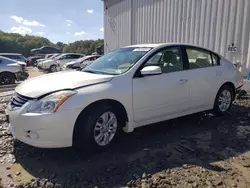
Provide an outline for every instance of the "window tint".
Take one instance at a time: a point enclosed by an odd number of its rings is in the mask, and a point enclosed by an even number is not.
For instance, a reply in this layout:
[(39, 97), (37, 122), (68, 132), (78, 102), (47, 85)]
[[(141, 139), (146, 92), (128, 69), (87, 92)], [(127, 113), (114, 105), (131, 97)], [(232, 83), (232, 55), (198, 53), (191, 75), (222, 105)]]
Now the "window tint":
[(181, 71), (183, 70), (183, 63), (181, 55), (181, 51), (180, 48), (174, 47), (176, 48), (169, 48), (159, 52), (149, 59), (147, 63), (144, 66), (144, 67), (149, 66), (157, 66), (161, 67), (162, 71), (162, 73), (168, 73), (172, 72)]
[(211, 53), (207, 51), (201, 49), (193, 48), (187, 48), (187, 52), (190, 68), (191, 69), (195, 69), (209, 67), (213, 66), (213, 61), (211, 55)]
[(78, 59), (82, 56), (81, 55), (69, 54), (70, 55), (66, 55), (63, 59)]

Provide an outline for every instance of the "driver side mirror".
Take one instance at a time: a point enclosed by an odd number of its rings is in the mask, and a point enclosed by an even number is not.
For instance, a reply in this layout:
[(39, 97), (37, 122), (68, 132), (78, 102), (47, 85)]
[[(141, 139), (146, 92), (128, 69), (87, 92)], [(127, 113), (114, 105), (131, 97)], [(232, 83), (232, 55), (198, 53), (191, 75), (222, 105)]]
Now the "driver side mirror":
[(144, 76), (151, 75), (155, 75), (162, 74), (162, 71), (160, 67), (158, 66), (146, 66), (148, 67), (144, 67), (140, 72), (142, 73), (140, 74)]

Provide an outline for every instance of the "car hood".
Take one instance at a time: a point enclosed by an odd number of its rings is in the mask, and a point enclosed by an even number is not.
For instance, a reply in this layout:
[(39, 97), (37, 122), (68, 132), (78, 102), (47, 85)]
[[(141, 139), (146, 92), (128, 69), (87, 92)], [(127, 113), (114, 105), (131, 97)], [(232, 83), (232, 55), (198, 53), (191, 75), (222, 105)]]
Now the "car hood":
[(67, 72), (63, 72), (53, 73), (49, 74), (40, 76), (30, 79), (27, 80), (16, 87), (15, 91), (21, 95), (33, 98), (37, 98), (48, 93), (60, 90), (67, 89), (73, 89), (90, 85), (109, 81), (114, 77), (113, 75), (109, 75), (95, 74), (78, 71), (65, 71)]

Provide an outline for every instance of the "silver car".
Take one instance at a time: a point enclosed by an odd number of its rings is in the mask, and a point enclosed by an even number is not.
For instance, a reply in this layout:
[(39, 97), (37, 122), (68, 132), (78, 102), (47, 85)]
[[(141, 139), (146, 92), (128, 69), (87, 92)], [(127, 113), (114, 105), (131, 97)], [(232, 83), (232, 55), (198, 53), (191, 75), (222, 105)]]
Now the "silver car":
[(3, 85), (8, 84), (12, 84), (16, 82), (14, 81), (22, 81), (27, 79), (29, 75), (29, 74), (25, 72), (22, 63), (24, 62), (17, 61), (4, 57), (0, 56), (0, 84)]

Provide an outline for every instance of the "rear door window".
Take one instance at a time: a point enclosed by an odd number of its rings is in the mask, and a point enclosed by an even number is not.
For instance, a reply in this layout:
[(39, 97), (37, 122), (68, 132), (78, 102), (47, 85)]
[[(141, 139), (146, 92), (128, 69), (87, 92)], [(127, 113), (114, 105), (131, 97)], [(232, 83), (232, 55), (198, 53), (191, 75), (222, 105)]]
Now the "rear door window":
[(189, 64), (189, 68), (191, 69), (195, 69), (211, 67), (213, 66), (213, 60), (210, 52), (202, 49), (191, 47), (187, 47), (186, 50), (188, 58)]

